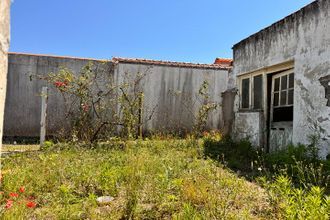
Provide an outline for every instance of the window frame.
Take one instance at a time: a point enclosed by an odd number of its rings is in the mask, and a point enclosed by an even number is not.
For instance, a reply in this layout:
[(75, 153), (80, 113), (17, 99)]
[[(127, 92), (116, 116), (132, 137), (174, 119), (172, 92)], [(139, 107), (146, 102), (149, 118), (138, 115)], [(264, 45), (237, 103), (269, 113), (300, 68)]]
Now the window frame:
[[(242, 110), (248, 110), (259, 111), (264, 109), (264, 94), (265, 84), (264, 86), (265, 80), (265, 74), (262, 72), (257, 72), (259, 73), (249, 74), (243, 75), (239, 77), (239, 109)], [(256, 77), (257, 76), (261, 76), (262, 78), (262, 94), (261, 99), (262, 105), (261, 103), (261, 108), (255, 109), (254, 106), (254, 77)], [(247, 108), (243, 108), (243, 90), (242, 88), (244, 79), (249, 79), (249, 107)]]
[[(240, 109), (245, 110), (251, 109), (251, 98), (252, 98), (251, 94), (252, 84), (251, 77), (249, 74), (248, 76), (244, 76), (240, 78)], [(247, 108), (243, 108), (243, 80), (246, 80), (244, 79), (249, 79), (249, 107)]]
[[(295, 70), (291, 69), (280, 73), (273, 76), (272, 83), (271, 100), (271, 104), (273, 108), (277, 108), (290, 107), (294, 106), (294, 90), (295, 84), (294, 75), (294, 71)], [(282, 90), (282, 77), (285, 77), (283, 76), (287, 76), (287, 88)], [(281, 94), (284, 90), (286, 93), (286, 104), (284, 105), (281, 104), (281, 98), (282, 94)], [(292, 90), (293, 92), (293, 102), (292, 104), (288, 104), (289, 100), (289, 91)], [(277, 93), (279, 94), (278, 102), (278, 106), (275, 106), (274, 99), (274, 94)], [(291, 88), (289, 84), (289, 77), (292, 73), (293, 75), (293, 87)], [(279, 79), (279, 90), (277, 91), (275, 91), (275, 80), (278, 79)]]

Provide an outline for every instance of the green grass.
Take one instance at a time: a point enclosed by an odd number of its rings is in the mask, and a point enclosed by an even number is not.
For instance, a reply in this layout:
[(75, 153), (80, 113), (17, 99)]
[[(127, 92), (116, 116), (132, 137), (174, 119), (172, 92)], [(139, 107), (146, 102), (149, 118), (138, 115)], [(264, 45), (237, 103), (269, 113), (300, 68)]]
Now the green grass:
[[(167, 140), (165, 141), (148, 141), (105, 143), (94, 148), (65, 144), (55, 146), (43, 151), (18, 154), (5, 158), (2, 162), (3, 175), (0, 198), (2, 219), (275, 219), (280, 215), (269, 202), (268, 193), (257, 185), (240, 178), (217, 162), (210, 159), (205, 159), (202, 147), (197, 142), (181, 140)], [(25, 187), (25, 193), (19, 193), (19, 197), (15, 199), (13, 207), (9, 209), (3, 209), (10, 192), (17, 192), (21, 185)], [(99, 206), (96, 202), (97, 197), (107, 195), (114, 196), (114, 201), (107, 206)], [(26, 198), (33, 199), (37, 204), (37, 208), (26, 208)]]
[(204, 136), (204, 154), (213, 159), (220, 162), (230, 169), (235, 171), (246, 178), (252, 181), (256, 181), (266, 189), (269, 200), (278, 218), (283, 219), (322, 219), (326, 220), (330, 218), (330, 160), (322, 160), (316, 156), (315, 151), (316, 147), (300, 145), (296, 146), (288, 146), (279, 151), (267, 154), (257, 150), (248, 141), (244, 140), (236, 142), (229, 138), (217, 139), (216, 134)]

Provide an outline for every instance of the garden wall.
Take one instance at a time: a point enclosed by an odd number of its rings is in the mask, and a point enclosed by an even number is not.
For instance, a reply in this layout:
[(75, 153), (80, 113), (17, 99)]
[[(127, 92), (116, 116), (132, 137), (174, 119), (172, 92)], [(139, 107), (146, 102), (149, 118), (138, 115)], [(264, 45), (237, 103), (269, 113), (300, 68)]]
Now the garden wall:
[[(185, 67), (181, 65), (172, 66), (131, 63), (119, 62), (117, 75), (122, 79), (125, 73), (138, 74), (136, 73), (146, 74), (145, 78), (142, 84), (144, 95), (144, 131), (148, 132), (152, 131), (171, 132), (189, 132), (193, 128), (199, 109), (204, 103), (203, 97), (198, 93), (204, 81), (208, 82), (208, 86), (209, 102), (219, 103), (219, 107), (210, 113), (207, 124), (208, 129), (223, 129), (222, 99), (221, 94), (227, 89), (228, 73), (228, 69), (215, 68)], [(153, 113), (152, 119), (148, 121), (148, 117)]]
[(10, 23), (10, 0), (1, 0), (0, 3), (0, 151), (1, 149), (2, 138), (3, 130), (3, 124), (5, 99), (6, 95), (7, 69), (8, 64), (7, 57), (7, 52), (9, 48)]
[[(105, 61), (99, 60), (74, 58), (23, 54), (9, 53), (8, 81), (4, 126), (4, 136), (9, 137), (38, 137), (40, 133), (41, 103), (41, 91), (43, 86), (48, 86), (49, 88), (47, 119), (47, 135), (55, 134), (62, 127), (65, 113), (64, 101), (62, 96), (53, 85), (47, 85), (46, 81), (39, 78), (46, 76), (52, 72), (54, 73), (60, 70), (60, 68), (65, 67), (78, 74), (82, 68), (90, 62), (92, 62), (97, 65), (101, 65)], [(110, 61), (108, 65), (113, 65)]]
[[(53, 72), (57, 72), (61, 67), (65, 67), (71, 70), (76, 74), (90, 61), (97, 65), (107, 65), (109, 70), (108, 76), (113, 78), (118, 85), (123, 82), (128, 75), (131, 79), (139, 73), (146, 74), (141, 83), (143, 94), (144, 92), (143, 117), (143, 128), (144, 132), (186, 132), (192, 129), (198, 110), (204, 101), (198, 94), (201, 87), (204, 81), (209, 82), (208, 91), (210, 95), (209, 101), (215, 102), (221, 104), (221, 93), (227, 89), (228, 74), (228, 68), (221, 68), (216, 65), (201, 65), (195, 64), (189, 65), (172, 62), (171, 65), (139, 63), (131, 63), (123, 61), (113, 60), (106, 61), (102, 60), (87, 59), (12, 53), (9, 56), (9, 68), (6, 109), (5, 114), (4, 132), (6, 137), (39, 137), (41, 106), (41, 90), (43, 86), (47, 86), (47, 82), (39, 78)], [(63, 125), (65, 112), (63, 96), (52, 85), (48, 85), (50, 89), (49, 93), (48, 102), (47, 135), (51, 135), (56, 134)], [(216, 111), (212, 112), (207, 123), (209, 129), (221, 129), (223, 125), (222, 109), (220, 104)], [(152, 115), (151, 119), (148, 118)]]

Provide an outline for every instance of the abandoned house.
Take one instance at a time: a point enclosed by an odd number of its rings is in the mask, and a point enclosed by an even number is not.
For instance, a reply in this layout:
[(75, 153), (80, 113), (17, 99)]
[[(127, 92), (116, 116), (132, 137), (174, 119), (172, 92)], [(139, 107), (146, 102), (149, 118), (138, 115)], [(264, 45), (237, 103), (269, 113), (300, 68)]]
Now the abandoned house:
[(234, 136), (241, 138), (249, 138), (255, 146), (264, 146), (269, 152), (292, 143), (310, 144), (311, 134), (319, 141), (320, 151), (320, 156), (325, 157), (330, 151), (330, 0), (317, 0), (307, 6), (240, 42), (233, 46), (234, 62), (233, 74), (236, 78), (236, 83), (239, 93), (235, 102), (235, 115)]
[[(142, 86), (145, 99), (143, 106), (143, 112), (149, 112), (155, 109), (155, 115), (150, 121), (145, 114), (143, 129), (147, 131), (181, 130), (188, 131), (192, 129), (195, 119), (191, 112), (197, 112), (203, 101), (199, 102), (196, 97), (200, 87), (204, 81), (209, 81), (210, 100), (220, 104), (216, 111), (212, 112), (208, 120), (208, 129), (221, 129), (238, 139), (247, 138), (251, 141), (253, 145), (262, 147), (268, 151), (273, 151), (291, 143), (298, 143), (309, 144), (312, 138), (318, 142), (320, 156), (325, 157), (330, 153), (330, 0), (316, 0), (305, 7), (268, 27), (234, 45), (233, 50), (234, 60), (217, 58), (214, 64), (198, 64), (136, 59), (115, 58), (107, 61), (89, 59), (13, 53), (9, 54), (9, 67), (7, 93), (5, 116), (4, 136), (38, 136), (40, 124), (40, 90), (47, 83), (39, 80), (30, 80), (31, 74), (45, 75), (49, 73), (58, 71), (61, 66), (67, 67), (78, 74), (80, 69), (90, 61), (98, 65), (105, 62), (109, 68), (108, 76), (112, 76), (117, 83), (121, 82), (126, 74), (135, 74), (148, 72)], [(63, 100), (50, 85), (47, 129), (48, 135), (56, 132), (63, 113), (61, 106)]]

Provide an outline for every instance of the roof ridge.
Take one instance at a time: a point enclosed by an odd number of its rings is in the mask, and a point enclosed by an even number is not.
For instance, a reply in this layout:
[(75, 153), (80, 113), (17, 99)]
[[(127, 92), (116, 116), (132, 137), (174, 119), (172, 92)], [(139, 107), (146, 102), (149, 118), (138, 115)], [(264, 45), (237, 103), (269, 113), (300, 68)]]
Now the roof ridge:
[(174, 66), (189, 67), (196, 67), (205, 68), (224, 69), (231, 69), (227, 66), (225, 66), (217, 64), (211, 63), (213, 64), (197, 63), (187, 62), (177, 61), (157, 60), (141, 58), (127, 58), (117, 57), (113, 57), (112, 60), (116, 62), (136, 63), (145, 64), (164, 65)]
[(100, 61), (108, 61), (112, 62), (112, 60), (108, 59), (104, 59), (88, 58), (81, 57), (69, 56), (52, 55), (50, 54), (36, 54), (32, 53), (18, 52), (8, 52), (9, 56), (10, 54), (15, 55), (22, 55), (31, 56), (48, 57), (60, 58), (67, 59), (72, 59), (83, 60)]
[(300, 13), (310, 10), (312, 7), (326, 0), (315, 0), (307, 4), (299, 9), (284, 17), (263, 28), (258, 31), (251, 34), (247, 37), (241, 40), (233, 45), (232, 48), (233, 49), (244, 42), (245, 42), (255, 37), (261, 33), (269, 30), (272, 28), (273, 28), (289, 19), (293, 19)]

